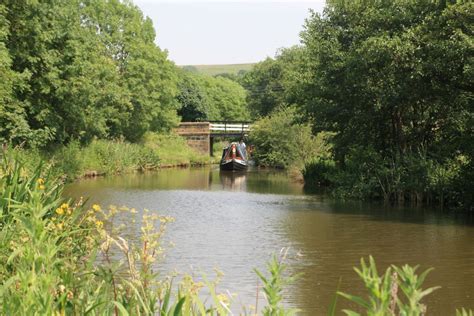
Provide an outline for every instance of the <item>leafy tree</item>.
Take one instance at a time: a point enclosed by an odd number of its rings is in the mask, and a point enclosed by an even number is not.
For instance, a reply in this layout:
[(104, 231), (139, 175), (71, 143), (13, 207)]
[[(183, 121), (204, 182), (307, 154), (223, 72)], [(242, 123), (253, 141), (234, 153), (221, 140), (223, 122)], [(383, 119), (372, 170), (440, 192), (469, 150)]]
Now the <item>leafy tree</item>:
[(295, 47), (285, 48), (280, 50), (274, 59), (269, 58), (255, 65), (250, 71), (245, 73), (241, 81), (243, 85), (248, 91), (248, 99), (249, 107), (255, 115), (262, 116), (267, 115), (280, 106), (295, 105), (299, 105), (304, 104), (305, 93), (303, 92), (306, 73), (305, 69), (306, 49), (301, 46), (293, 46)]
[(107, 50), (107, 54), (115, 63), (118, 68), (120, 76), (123, 81), (121, 88), (128, 92), (128, 100), (131, 107), (130, 116), (123, 127), (123, 134), (131, 140), (137, 140), (147, 131), (166, 131), (177, 124), (178, 119), (176, 113), (178, 106), (174, 98), (177, 92), (177, 79), (174, 65), (167, 58), (167, 54), (154, 44), (156, 35), (152, 22), (149, 18), (144, 18), (142, 12), (134, 5), (127, 1), (123, 2), (118, 0), (109, 1), (97, 0), (90, 0), (85, 7), (88, 15), (86, 24), (89, 29), (94, 29)]
[[(468, 88), (472, 83), (472, 47), (470, 38), (471, 33), (468, 20), (472, 17), (473, 5), (468, 2), (445, 6), (429, 0), (413, 2), (409, 1), (332, 1), (321, 16), (315, 12), (307, 22), (302, 37), (309, 51), (309, 66), (311, 77), (306, 90), (310, 96), (307, 103), (308, 111), (316, 117), (316, 130), (329, 130), (337, 132), (336, 149), (343, 156), (348, 147), (354, 145), (371, 146), (393, 157), (421, 150), (425, 150), (447, 156), (455, 154), (452, 138), (456, 133), (466, 129), (469, 109), (469, 99), (473, 96)], [(439, 148), (443, 148), (444, 152), (439, 153)]]
[(181, 75), (180, 88), (180, 92), (177, 98), (181, 106), (179, 112), (183, 121), (234, 120), (249, 120), (250, 116), (247, 105), (246, 98), (246, 91), (241, 85), (234, 81), (223, 77), (213, 77), (205, 75), (183, 72)]
[(13, 97), (15, 89), (20, 89), (25, 78), (20, 74), (11, 69), (11, 65), (12, 61), (8, 50), (6, 47), (5, 42), (9, 34), (8, 23), (5, 16), (6, 8), (4, 5), (0, 5), (0, 143), (11, 142), (9, 141), (20, 142), (27, 137), (31, 137), (31, 131), (26, 120), (26, 115), (21, 103)]
[(128, 1), (80, 0), (37, 1), (15, 0), (5, 0), (5, 6), (1, 8), (0, 50), (1, 54), (2, 79), (2, 110), (1, 120), (5, 121), (0, 132), (2, 138), (17, 143), (25, 141), (32, 146), (53, 143), (65, 143), (73, 139), (88, 141), (95, 137), (103, 138), (124, 136), (136, 142), (146, 130), (161, 131), (168, 130), (177, 123), (176, 81), (175, 66), (167, 59), (167, 55), (154, 44), (155, 33), (150, 20), (144, 18), (139, 9)]
[[(472, 157), (467, 143), (472, 143), (472, 77), (473, 62), (472, 53), (472, 23), (473, 3), (468, 1), (331, 1), (322, 15), (313, 12), (306, 23), (302, 38), (308, 52), (307, 67), (309, 77), (305, 80), (306, 109), (314, 119), (315, 131), (335, 131), (334, 148), (336, 160), (344, 170), (347, 159), (364, 156), (354, 151), (372, 152), (379, 162), (365, 175), (375, 180), (373, 186), (366, 191), (390, 189), (386, 196), (402, 201), (408, 196), (425, 196), (426, 200), (437, 185), (427, 180), (440, 170), (455, 170), (461, 165), (468, 163)], [(443, 172), (445, 186), (453, 178), (451, 172)], [(443, 204), (443, 192), (437, 192), (438, 198)], [(458, 167), (450, 166), (457, 161)], [(368, 177), (358, 177), (362, 181)]]
[(182, 121), (203, 121), (207, 119), (205, 104), (205, 96), (203, 88), (199, 81), (196, 77), (183, 72), (180, 77), (180, 80), (178, 86), (179, 92), (177, 96), (177, 100), (180, 105), (180, 108), (178, 112), (182, 119)]

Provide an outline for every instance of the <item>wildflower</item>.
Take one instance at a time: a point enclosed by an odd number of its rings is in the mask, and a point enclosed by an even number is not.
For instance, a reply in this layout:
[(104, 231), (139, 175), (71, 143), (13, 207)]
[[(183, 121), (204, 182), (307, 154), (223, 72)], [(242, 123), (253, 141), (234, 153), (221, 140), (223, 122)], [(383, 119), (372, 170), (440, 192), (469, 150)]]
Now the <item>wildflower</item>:
[(44, 179), (40, 178), (38, 178), (37, 181), (38, 185), (43, 185), (45, 183)]
[(57, 224), (56, 223), (56, 227), (58, 230), (62, 230), (64, 228), (64, 224), (65, 223), (61, 222)]
[(102, 209), (101, 208), (98, 204), (94, 204), (92, 207), (94, 211), (95, 210), (97, 212), (98, 212)]
[(45, 190), (46, 187), (43, 185), (39, 185), (39, 189), (41, 190)]
[(57, 208), (56, 211), (57, 214), (60, 215), (64, 215), (64, 209), (62, 208)]
[(224, 294), (222, 293), (217, 295), (217, 298), (222, 304), (229, 305), (230, 301), (229, 303), (229, 298)]
[(69, 207), (68, 203), (63, 203), (61, 206), (61, 208), (65, 210), (69, 208)]
[(74, 296), (73, 293), (74, 292), (68, 291), (67, 294), (67, 298), (68, 300), (72, 300)]
[(95, 223), (98, 230), (99, 229), (103, 228), (103, 222), (99, 220), (98, 219)]

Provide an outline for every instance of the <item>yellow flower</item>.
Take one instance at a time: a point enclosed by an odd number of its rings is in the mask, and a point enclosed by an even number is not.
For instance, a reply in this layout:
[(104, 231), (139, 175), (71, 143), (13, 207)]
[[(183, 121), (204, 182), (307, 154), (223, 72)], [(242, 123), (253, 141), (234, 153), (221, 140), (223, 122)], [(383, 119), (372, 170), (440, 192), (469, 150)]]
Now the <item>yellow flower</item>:
[(69, 207), (68, 203), (63, 203), (61, 206), (61, 208), (65, 210)]
[(39, 185), (39, 189), (41, 190), (45, 190), (46, 187), (43, 185)]
[(64, 228), (64, 224), (65, 223), (61, 222), (56, 225), (57, 229), (62, 230)]
[(103, 222), (99, 220), (98, 220), (95, 222), (97, 229), (101, 229), (103, 226)]
[(62, 208), (58, 208), (57, 207), (56, 212), (58, 215), (63, 215), (64, 213), (64, 209)]
[(217, 295), (217, 298), (222, 304), (229, 305), (229, 297), (228, 299), (227, 295), (221, 293)]
[(97, 212), (101, 210), (101, 208), (98, 204), (94, 204), (92, 207), (94, 211), (95, 210)]
[(37, 181), (38, 185), (43, 185), (45, 183), (44, 179), (40, 178), (38, 178)]

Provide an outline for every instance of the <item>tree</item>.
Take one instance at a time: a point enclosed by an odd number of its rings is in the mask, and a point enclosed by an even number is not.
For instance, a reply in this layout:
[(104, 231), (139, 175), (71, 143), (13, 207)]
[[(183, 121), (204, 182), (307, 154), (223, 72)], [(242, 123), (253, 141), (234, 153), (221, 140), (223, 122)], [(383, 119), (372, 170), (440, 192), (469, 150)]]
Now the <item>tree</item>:
[(269, 58), (257, 64), (249, 71), (245, 73), (241, 82), (248, 92), (248, 104), (254, 115), (261, 116), (266, 116), (276, 109), (283, 106), (304, 104), (303, 100), (305, 96), (303, 89), (307, 71), (305, 69), (306, 49), (301, 46), (293, 46), (295, 47), (285, 48), (280, 50), (274, 59)]
[[(331, 1), (322, 16), (314, 12), (307, 22), (302, 37), (309, 53), (309, 67), (311, 76), (306, 90), (310, 95), (307, 102), (308, 112), (314, 115), (317, 130), (329, 130), (337, 132), (336, 149), (342, 158), (348, 147), (354, 145), (371, 146), (393, 157), (424, 150), (436, 152), (440, 142), (447, 142), (456, 132), (466, 128), (469, 99), (472, 95), (468, 88), (472, 83), (472, 63), (469, 24), (468, 20), (472, 15), (472, 3), (456, 4), (445, 7), (427, 0), (418, 2), (404, 1)], [(445, 143), (446, 152), (439, 154), (452, 155), (456, 151)]]
[[(301, 37), (308, 51), (307, 66), (309, 76), (303, 85), (306, 96), (305, 107), (309, 115), (314, 118), (315, 131), (335, 131), (334, 143), (335, 159), (348, 174), (350, 168), (361, 183), (369, 178), (374, 186), (367, 190), (402, 201), (409, 195), (419, 201), (421, 196), (437, 195), (442, 204), (444, 192), (456, 173), (472, 163), (472, 147), (466, 144), (473, 144), (472, 121), (473, 116), (472, 91), (473, 79), (472, 34), (473, 3), (468, 1), (341, 1), (330, 1), (323, 14), (311, 13)], [(348, 159), (351, 166), (345, 166)], [(367, 157), (366, 162), (359, 157)]]
[(180, 76), (180, 80), (178, 86), (179, 92), (177, 96), (177, 100), (180, 105), (180, 108), (178, 112), (182, 119), (182, 121), (203, 121), (207, 119), (205, 100), (205, 96), (203, 88), (199, 81), (196, 77), (189, 74), (183, 71)]
[(223, 77), (212, 77), (207, 75), (190, 73), (185, 71), (181, 73), (180, 90), (177, 99), (181, 106), (179, 112), (183, 121), (236, 120), (249, 120), (250, 116), (247, 105), (246, 98), (246, 91), (241, 85), (234, 81)]
[(85, 142), (95, 137), (112, 138), (123, 136), (133, 141), (137, 141), (146, 130), (163, 131), (168, 130), (177, 123), (176, 80), (175, 67), (167, 58), (167, 54), (154, 44), (155, 34), (150, 20), (144, 18), (139, 9), (128, 1), (82, 0), (35, 1), (17, 0), (5, 0), (5, 6), (1, 8), (0, 46), (2, 74), (5, 89), (2, 97), (1, 120), (5, 122), (0, 133), (2, 138), (17, 143), (25, 141), (32, 146), (54, 143), (66, 143), (75, 138)]

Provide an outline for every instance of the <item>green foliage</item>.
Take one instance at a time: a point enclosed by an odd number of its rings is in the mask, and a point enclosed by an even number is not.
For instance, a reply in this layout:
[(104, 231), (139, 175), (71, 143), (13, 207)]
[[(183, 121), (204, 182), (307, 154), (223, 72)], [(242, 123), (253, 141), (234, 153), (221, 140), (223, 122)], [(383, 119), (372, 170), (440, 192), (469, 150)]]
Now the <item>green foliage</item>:
[[(333, 193), (339, 197), (346, 198), (369, 199), (380, 199), (402, 203), (406, 201), (420, 205), (424, 202), (432, 203), (437, 202), (443, 206), (445, 200), (456, 200), (455, 182), (466, 162), (456, 159), (446, 161), (442, 164), (435, 160), (429, 158), (423, 153), (405, 155), (394, 160), (384, 157), (372, 148), (351, 148), (345, 158), (345, 164), (341, 168), (333, 159), (316, 159), (306, 164), (303, 173), (306, 183), (329, 186), (334, 188)], [(464, 183), (462, 187), (464, 191), (468, 185)], [(470, 194), (465, 194), (466, 199)]]
[(110, 141), (102, 140), (94, 140), (86, 146), (82, 146), (76, 141), (71, 142), (65, 146), (60, 146), (54, 149), (47, 151), (36, 149), (28, 149), (16, 148), (8, 150), (7, 153), (15, 156), (15, 160), (24, 165), (28, 174), (33, 174), (36, 166), (42, 161), (47, 161), (47, 166), (51, 173), (58, 177), (71, 181), (84, 176), (96, 176), (108, 174), (109, 175), (130, 172), (138, 170), (156, 169), (160, 166), (161, 160), (156, 150), (150, 147), (131, 143), (121, 140)]
[[(302, 101), (316, 131), (334, 131), (333, 145), (334, 159), (342, 182), (347, 184), (341, 191), (353, 188), (349, 195), (379, 197), (396, 201), (435, 202), (444, 205), (460, 200), (463, 208), (472, 208), (471, 197), (466, 197), (466, 190), (472, 190), (472, 183), (458, 172), (472, 161), (472, 89), (467, 88), (472, 86), (472, 32), (471, 23), (473, 3), (469, 1), (441, 2), (427, 1), (330, 1), (322, 14), (312, 13), (301, 36), (306, 49), (305, 69), (300, 85), (304, 95)], [(464, 189), (454, 185), (453, 178), (458, 178), (468, 186)]]
[(159, 155), (161, 164), (166, 165), (200, 165), (209, 163), (210, 159), (208, 155), (197, 152), (187, 145), (186, 140), (180, 136), (173, 134), (164, 134), (146, 133), (142, 141), (142, 145), (153, 150)]
[(463, 308), (459, 310), (456, 310), (456, 316), (473, 316), (474, 314), (474, 312), (471, 310), (467, 310)]
[(288, 105), (303, 104), (302, 99), (305, 95), (302, 89), (302, 84), (306, 75), (305, 66), (306, 51), (304, 47), (294, 46), (296, 47), (287, 48), (280, 50), (275, 59), (269, 58), (255, 65), (249, 72), (245, 73), (242, 79), (240, 80), (248, 92), (248, 103), (253, 115), (260, 116), (266, 116), (279, 107)]
[[(160, 159), (157, 153), (152, 149), (147, 147), (129, 143), (122, 141), (116, 141), (94, 140), (80, 152), (78, 159), (82, 159), (84, 168), (88, 171), (96, 171), (97, 173), (116, 174), (132, 170), (140, 170), (153, 169), (159, 166)], [(60, 161), (61, 157), (57, 157), (55, 160)]]
[(267, 277), (258, 270), (254, 270), (263, 283), (263, 291), (268, 304), (261, 313), (266, 316), (272, 316), (295, 315), (299, 310), (285, 308), (282, 303), (283, 299), (283, 291), (286, 286), (294, 282), (296, 276), (284, 276), (287, 266), (282, 262), (283, 258), (279, 260), (275, 254), (272, 258), (267, 265), (269, 276)]
[(176, 112), (178, 105), (173, 98), (177, 92), (175, 67), (167, 58), (166, 54), (154, 44), (155, 33), (150, 20), (145, 18), (138, 8), (127, 1), (107, 0), (37, 2), (7, 0), (0, 8), (0, 62), (2, 85), (0, 89), (0, 140), (16, 143), (26, 142), (30, 147), (47, 145), (53, 143), (66, 143), (75, 138), (85, 143), (96, 137), (100, 138), (125, 136), (128, 140), (137, 141), (146, 130), (166, 131), (178, 123)]
[(283, 108), (274, 112), (269, 116), (263, 118), (255, 122), (252, 127), (251, 137), (250, 141), (256, 148), (253, 156), (257, 163), (261, 165), (272, 166), (283, 168), (291, 166), (302, 167), (310, 158), (327, 153), (328, 149), (323, 136), (314, 137), (311, 132), (311, 125), (304, 123), (297, 123), (300, 119), (294, 108)]
[(337, 171), (334, 161), (329, 159), (312, 159), (305, 164), (302, 172), (305, 184), (312, 185), (325, 186), (329, 186), (333, 185), (333, 178)]
[[(340, 292), (338, 294), (362, 307), (365, 313), (372, 316), (397, 315), (413, 316), (424, 315), (426, 312), (426, 306), (420, 302), (425, 297), (440, 287), (433, 287), (426, 289), (421, 289), (427, 275), (431, 270), (430, 268), (419, 275), (416, 274), (417, 266), (413, 267), (406, 265), (402, 267), (392, 266), (386, 269), (385, 273), (379, 277), (374, 259), (371, 256), (367, 265), (364, 259), (361, 259), (361, 269), (355, 268), (356, 272), (363, 281), (365, 286), (368, 291), (368, 297), (366, 300), (360, 297)], [(348, 315), (353, 316), (361, 314), (351, 310), (343, 310)]]
[(181, 106), (179, 113), (184, 121), (234, 120), (241, 121), (249, 120), (250, 116), (247, 106), (246, 99), (246, 91), (236, 82), (223, 77), (213, 77), (185, 72), (181, 72), (181, 80), (179, 84), (180, 93), (178, 94), (177, 99)]

